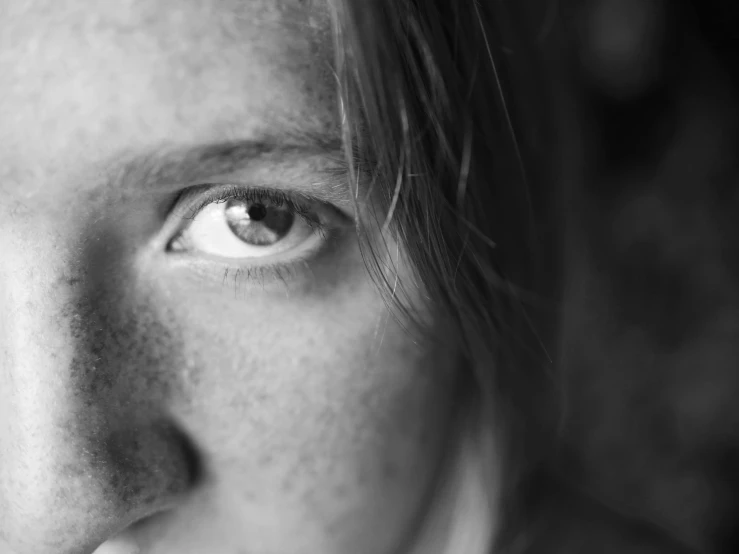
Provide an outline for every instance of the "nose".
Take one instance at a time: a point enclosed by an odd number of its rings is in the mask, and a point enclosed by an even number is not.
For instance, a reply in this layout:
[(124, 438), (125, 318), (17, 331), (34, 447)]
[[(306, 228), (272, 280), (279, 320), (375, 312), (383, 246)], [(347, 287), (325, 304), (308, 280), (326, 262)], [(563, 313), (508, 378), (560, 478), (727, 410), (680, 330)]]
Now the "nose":
[(191, 485), (193, 478), (193, 458), (185, 437), (150, 397), (145, 403), (111, 369), (100, 363), (101, 353), (80, 353), (80, 338), (70, 323), (69, 306), (82, 293), (77, 279), (63, 278), (67, 271), (54, 266), (55, 254), (11, 247), (1, 238), (3, 257), (0, 280), (0, 554), (89, 554), (133, 523), (178, 505)]

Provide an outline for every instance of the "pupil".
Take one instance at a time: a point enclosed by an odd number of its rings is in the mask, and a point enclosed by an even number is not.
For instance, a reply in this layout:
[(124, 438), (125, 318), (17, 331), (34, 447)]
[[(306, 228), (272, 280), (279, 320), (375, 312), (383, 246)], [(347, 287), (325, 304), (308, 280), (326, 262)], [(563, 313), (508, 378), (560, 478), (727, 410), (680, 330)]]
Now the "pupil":
[(254, 204), (249, 207), (247, 212), (250, 219), (256, 221), (260, 221), (264, 219), (267, 215), (267, 208), (262, 204)]
[(227, 223), (232, 232), (245, 243), (257, 246), (266, 246), (276, 243), (287, 235), (293, 226), (295, 217), (291, 210), (280, 207), (272, 206), (257, 202), (253, 203), (236, 199), (227, 201), (225, 212)]

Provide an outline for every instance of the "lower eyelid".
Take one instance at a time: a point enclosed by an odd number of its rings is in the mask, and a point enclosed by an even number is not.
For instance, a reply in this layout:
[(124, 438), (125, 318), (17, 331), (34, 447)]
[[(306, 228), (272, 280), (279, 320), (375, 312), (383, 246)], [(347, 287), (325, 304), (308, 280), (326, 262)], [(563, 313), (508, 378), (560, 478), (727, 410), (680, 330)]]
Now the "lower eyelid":
[(299, 283), (311, 282), (315, 277), (314, 269), (311, 260), (293, 260), (289, 263), (281, 264), (242, 265), (230, 263), (226, 260), (207, 260), (194, 258), (186, 255), (174, 257), (174, 272), (183, 272), (183, 277), (192, 283), (192, 288), (200, 293), (205, 293), (210, 290), (213, 294), (222, 294), (226, 288), (234, 292), (254, 290), (259, 293), (268, 292), (284, 292), (290, 285), (295, 286)]

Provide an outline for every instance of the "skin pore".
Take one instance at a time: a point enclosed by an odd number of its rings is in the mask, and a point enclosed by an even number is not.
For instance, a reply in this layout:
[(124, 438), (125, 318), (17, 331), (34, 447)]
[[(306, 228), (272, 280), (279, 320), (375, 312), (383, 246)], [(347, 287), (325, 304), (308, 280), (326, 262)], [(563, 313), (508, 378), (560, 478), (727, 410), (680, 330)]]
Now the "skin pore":
[[(0, 11), (0, 252), (0, 554), (54, 554), (126, 551), (147, 553), (374, 554), (396, 552), (409, 538), (428, 503), (449, 438), (457, 394), (456, 356), (433, 323), (427, 341), (412, 338), (394, 321), (367, 272), (354, 234), (353, 207), (342, 173), (329, 11), (324, 5), (296, 0), (66, 2), (7, 0)], [(257, 187), (312, 196), (326, 226), (322, 234), (303, 229), (309, 240), (281, 253), (240, 258), (201, 252), (193, 247), (212, 243), (191, 233), (188, 252), (172, 251), (170, 241), (198, 220), (195, 208), (211, 191), (227, 185), (240, 190)], [(416, 310), (431, 313), (419, 292)]]

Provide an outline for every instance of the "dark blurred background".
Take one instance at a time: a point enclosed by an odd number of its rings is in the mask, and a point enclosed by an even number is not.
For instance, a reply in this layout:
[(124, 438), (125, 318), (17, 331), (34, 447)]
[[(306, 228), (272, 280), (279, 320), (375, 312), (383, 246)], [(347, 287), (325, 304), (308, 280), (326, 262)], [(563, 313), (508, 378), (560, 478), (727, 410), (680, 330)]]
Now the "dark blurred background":
[(557, 446), (548, 454), (560, 487), (536, 489), (534, 505), (549, 506), (531, 552), (693, 552), (725, 554), (739, 552), (739, 196), (739, 65), (736, 56), (739, 39), (739, 2), (710, 0), (556, 0), (537, 2), (536, 24), (550, 75), (549, 93), (555, 95), (557, 139), (548, 143), (560, 165), (551, 170), (564, 194), (565, 225), (562, 310), (558, 335), (558, 387), (560, 419), (552, 430)]

